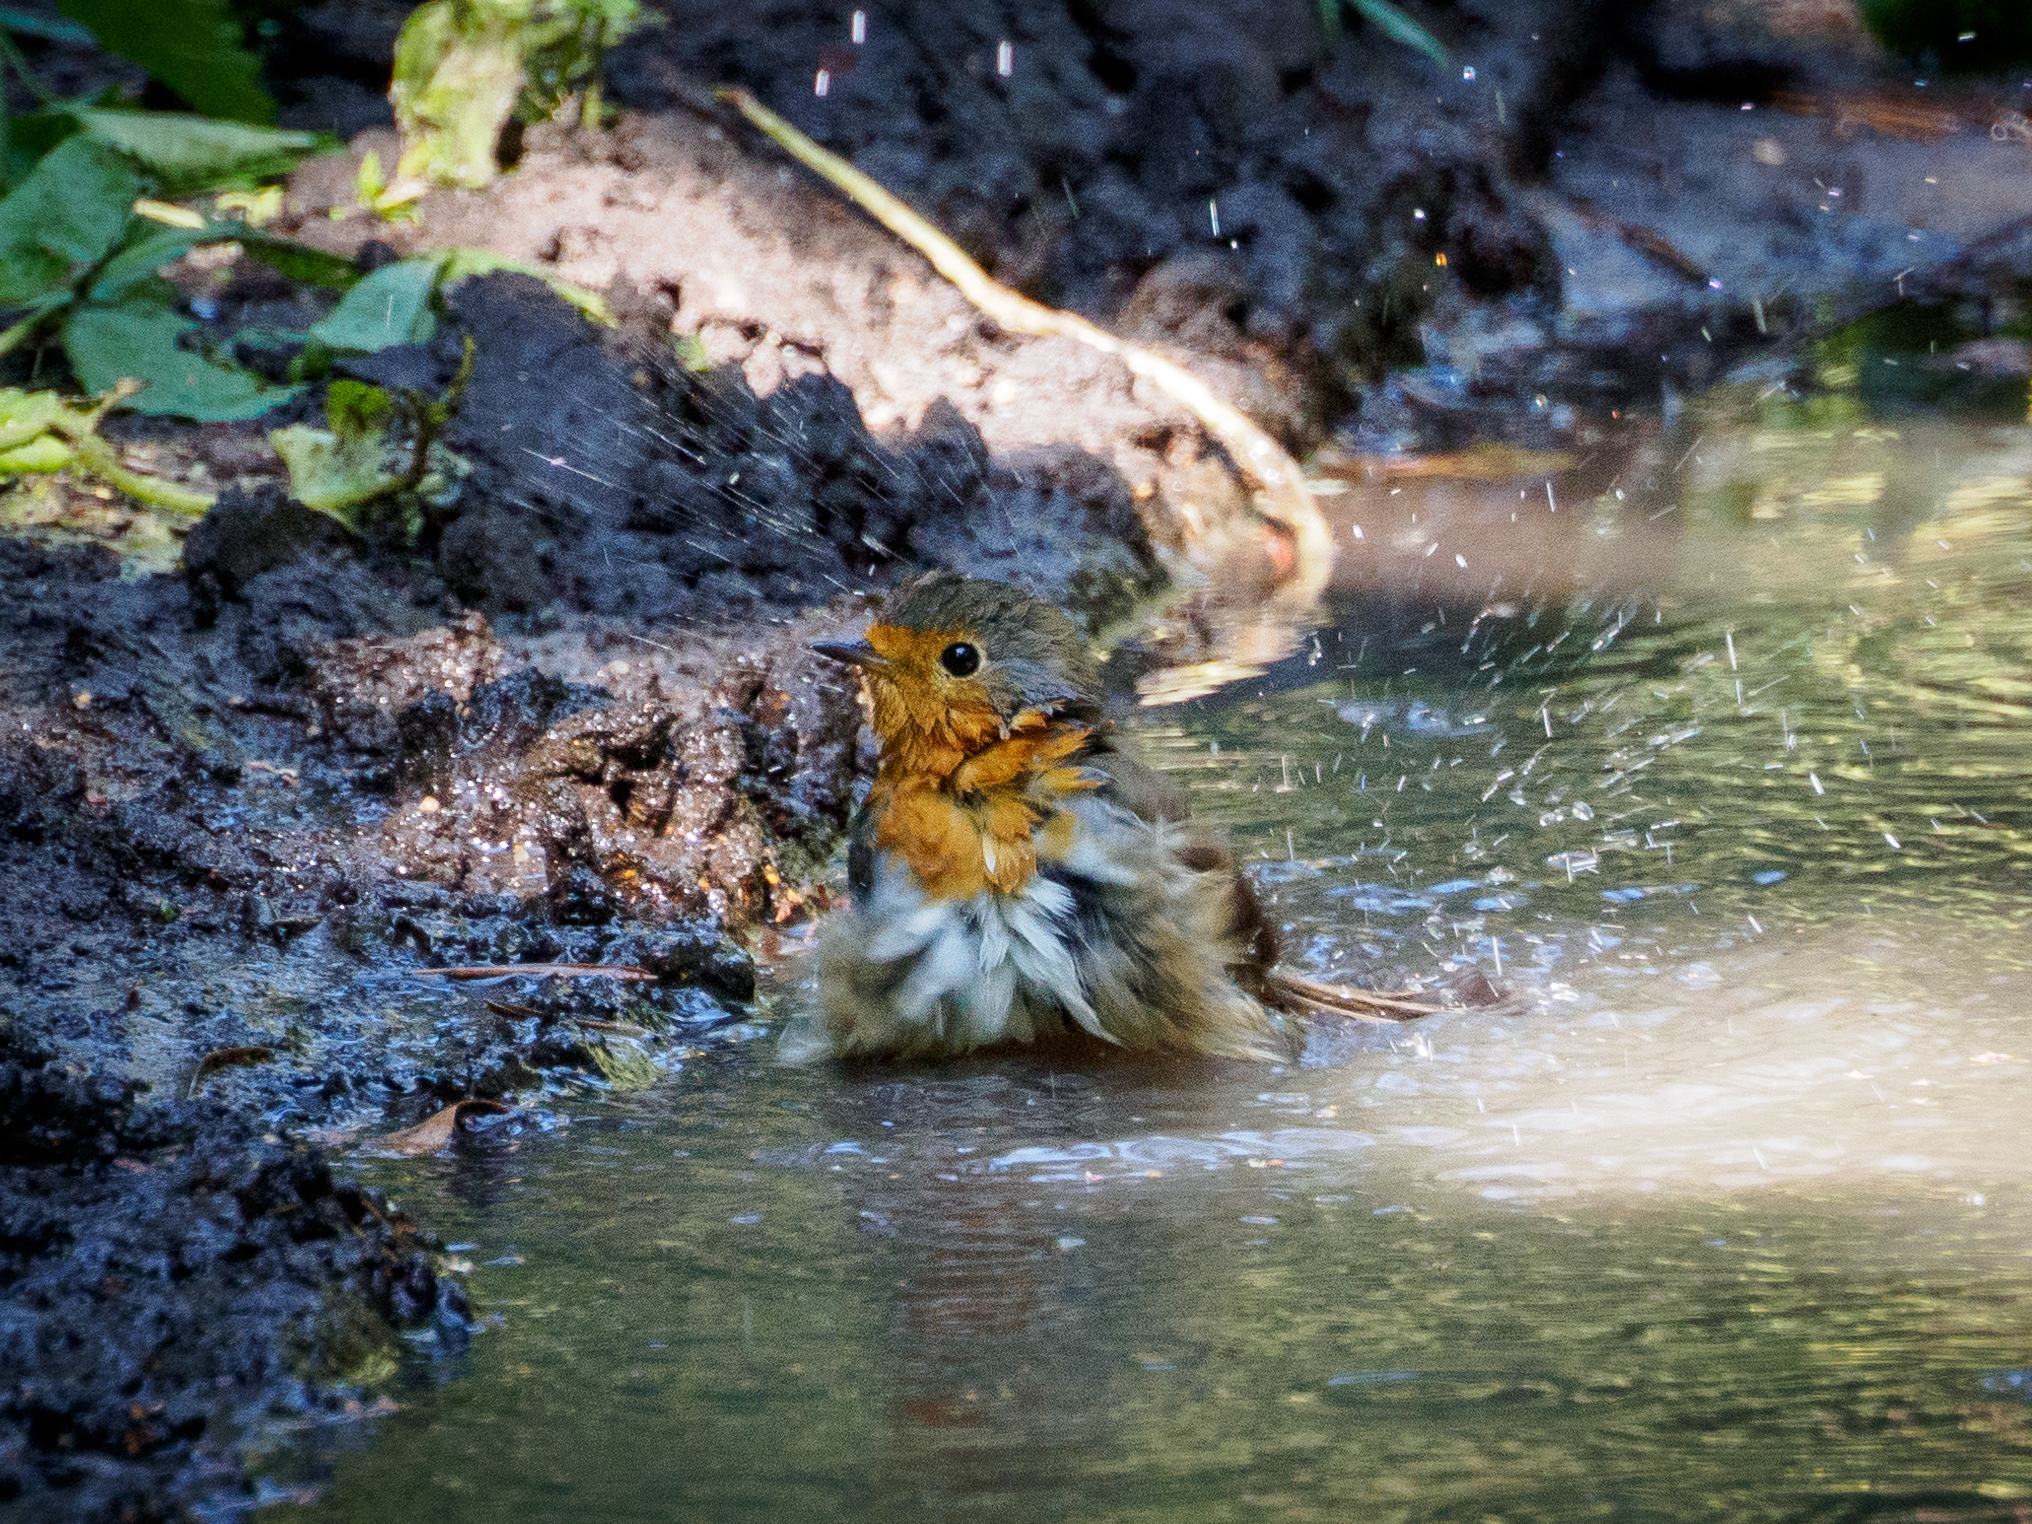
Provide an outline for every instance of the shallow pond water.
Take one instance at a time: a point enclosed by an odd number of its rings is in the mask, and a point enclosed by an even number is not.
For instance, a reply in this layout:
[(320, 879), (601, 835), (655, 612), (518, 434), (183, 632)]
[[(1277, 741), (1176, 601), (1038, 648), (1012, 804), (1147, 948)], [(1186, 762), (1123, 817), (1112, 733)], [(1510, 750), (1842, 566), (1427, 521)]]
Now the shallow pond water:
[(1301, 966), (1388, 983), (1482, 972), (1512, 999), (1400, 1029), (1319, 1028), (1288, 1067), (1109, 1066), (1068, 1074), (1017, 1059), (938, 1072), (783, 1067), (767, 1034), (739, 1028), (649, 1091), (570, 1102), (514, 1137), (499, 1129), (444, 1160), (361, 1167), (456, 1244), (487, 1326), (465, 1353), (405, 1370), (381, 1422), (316, 1430), (270, 1460), (272, 1519), (1485, 1519), (2032, 1518), (2032, 971), (2022, 906), (2032, 847), (2032, 431), (1922, 420), (1870, 421), (1839, 400), (1698, 420), (1672, 441), (1587, 460), (1416, 478), (1356, 476), (1328, 505), (1346, 550), (1337, 620), (1255, 684), (1135, 719), (1143, 747), (1237, 835)]

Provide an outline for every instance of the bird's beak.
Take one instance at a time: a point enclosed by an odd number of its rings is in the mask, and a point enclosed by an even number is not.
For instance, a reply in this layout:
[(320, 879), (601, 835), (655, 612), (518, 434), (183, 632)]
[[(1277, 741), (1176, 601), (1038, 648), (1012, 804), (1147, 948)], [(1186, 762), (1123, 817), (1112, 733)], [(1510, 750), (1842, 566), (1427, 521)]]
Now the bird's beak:
[(885, 659), (866, 641), (849, 643), (819, 642), (810, 647), (815, 653), (842, 664), (864, 668), (876, 668), (886, 665)]

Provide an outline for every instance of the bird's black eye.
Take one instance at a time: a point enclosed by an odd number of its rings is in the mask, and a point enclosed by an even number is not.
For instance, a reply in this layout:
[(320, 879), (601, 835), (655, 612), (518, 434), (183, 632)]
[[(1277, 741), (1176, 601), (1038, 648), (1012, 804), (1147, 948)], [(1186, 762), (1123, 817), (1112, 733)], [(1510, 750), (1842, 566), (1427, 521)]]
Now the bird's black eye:
[(966, 678), (977, 672), (982, 664), (982, 655), (975, 645), (967, 642), (954, 642), (946, 647), (939, 656), (940, 664), (947, 673), (957, 678)]

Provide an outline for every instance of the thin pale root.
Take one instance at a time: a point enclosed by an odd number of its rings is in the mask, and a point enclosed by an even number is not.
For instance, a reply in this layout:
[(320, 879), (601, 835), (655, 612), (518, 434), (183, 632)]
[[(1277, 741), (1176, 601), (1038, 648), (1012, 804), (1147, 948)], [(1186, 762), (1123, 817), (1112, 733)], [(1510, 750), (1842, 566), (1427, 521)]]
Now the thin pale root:
[(1184, 366), (1124, 340), (1082, 317), (1043, 305), (996, 282), (937, 227), (864, 172), (818, 145), (739, 87), (724, 87), (715, 93), (793, 157), (826, 180), (930, 262), (971, 303), (1007, 331), (1047, 337), (1065, 337), (1120, 360), (1132, 373), (1145, 377), (1190, 411), (1258, 487), (1258, 511), (1290, 536), (1295, 562), (1293, 573), (1279, 592), (1301, 608), (1312, 607), (1328, 583), (1334, 560), (1332, 534), (1304, 484), (1300, 467), (1275, 439)]

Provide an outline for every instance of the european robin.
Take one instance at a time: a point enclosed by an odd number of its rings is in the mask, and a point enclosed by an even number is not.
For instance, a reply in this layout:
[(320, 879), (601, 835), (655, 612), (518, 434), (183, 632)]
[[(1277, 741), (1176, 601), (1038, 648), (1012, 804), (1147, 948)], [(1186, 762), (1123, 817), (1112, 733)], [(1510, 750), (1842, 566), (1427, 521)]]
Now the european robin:
[(1102, 720), (1099, 676), (1080, 635), (1064, 612), (1013, 587), (934, 571), (895, 593), (859, 643), (819, 643), (817, 652), (859, 670), (865, 712), (880, 748), (877, 776), (849, 831), (850, 904), (827, 917), (819, 941), (820, 1003), (830, 1048), (841, 1055), (939, 1056), (1004, 1044), (1094, 1041), (1123, 1048), (1261, 1057), (1285, 1050), (1274, 1008), (1397, 1020), (1432, 1008), (1276, 973), (1277, 939), (1229, 850), (1191, 819), (1178, 789), (1117, 747)]

